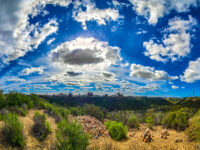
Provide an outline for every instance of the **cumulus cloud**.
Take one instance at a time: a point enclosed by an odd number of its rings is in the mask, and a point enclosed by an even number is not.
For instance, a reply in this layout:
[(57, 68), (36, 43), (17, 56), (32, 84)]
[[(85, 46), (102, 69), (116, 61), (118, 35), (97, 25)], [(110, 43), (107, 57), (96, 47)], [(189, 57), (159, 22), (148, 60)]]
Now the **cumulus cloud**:
[(143, 79), (153, 81), (160, 81), (173, 80), (179, 78), (176, 76), (172, 76), (168, 75), (168, 73), (162, 70), (155, 70), (155, 68), (154, 67), (144, 66), (136, 64), (132, 64), (130, 70), (131, 68), (130, 76)]
[(180, 87), (173, 85), (170, 87), (173, 89), (178, 89)]
[(54, 39), (56, 38), (52, 38), (47, 41), (47, 45), (49, 45), (56, 40)]
[[(2, 59), (4, 63), (6, 63), (12, 60), (14, 60), (26, 54), (26, 52), (33, 50), (33, 48), (37, 48), (40, 44), (41, 42), (45, 40), (45, 38), (51, 34), (56, 32), (57, 28), (57, 22), (53, 21), (51, 21), (42, 27), (37, 23), (34, 25), (29, 23), (29, 16), (33, 17), (36, 16), (42, 12), (44, 7), (48, 4), (59, 5), (65, 7), (67, 7), (71, 2), (72, 1), (64, 0), (28, 0), (30, 1), (25, 0), (11, 1), (13, 0), (9, 0), (5, 1), (2, 1), (0, 7), (0, 19), (1, 17), (0, 26), (0, 59)], [(30, 36), (30, 34), (33, 34), (34, 36)]]
[(128, 0), (133, 4), (133, 8), (137, 13), (138, 14), (145, 17), (148, 21), (151, 24), (155, 24), (157, 23), (159, 18), (161, 18), (166, 14), (170, 13), (170, 11), (174, 10), (178, 12), (188, 12), (190, 7), (196, 7), (198, 2), (198, 0), (181, 0), (183, 1), (175, 0), (167, 0), (169, 1), (163, 0)]
[(161, 41), (154, 39), (149, 40), (151, 41), (145, 42), (144, 41), (143, 45), (146, 49), (147, 50), (143, 53), (147, 56), (154, 60), (159, 61), (165, 62), (170, 59), (173, 61), (176, 61), (183, 57), (187, 56), (190, 53), (191, 49), (192, 46), (190, 42), (191, 38), (192, 29), (197, 23), (197, 21), (193, 18), (190, 15), (188, 20), (184, 20), (178, 17), (172, 18), (174, 19), (169, 20), (168, 27), (163, 31), (161, 31), (165, 33), (164, 34), (162, 41)]
[(195, 61), (190, 61), (189, 64), (188, 68), (185, 70), (184, 75), (181, 76), (181, 80), (189, 83), (192, 83), (198, 80), (200, 80), (200, 58), (199, 58)]
[(115, 75), (109, 72), (110, 66), (120, 64), (122, 59), (120, 56), (120, 48), (113, 46), (109, 46), (108, 42), (104, 42), (93, 38), (87, 38), (79, 37), (74, 40), (65, 42), (54, 49), (50, 51), (49, 56), (52, 67), (57, 69), (59, 73), (51, 76), (49, 80), (52, 81), (58, 81), (67, 84), (73, 84), (82, 85), (94, 82), (100, 82), (115, 81)]
[(84, 11), (80, 9), (77, 9), (79, 10), (73, 12), (73, 17), (76, 21), (81, 22), (84, 30), (88, 29), (87, 28), (86, 23), (88, 21), (95, 21), (99, 24), (97, 25), (106, 25), (106, 21), (116, 21), (121, 18), (123, 17), (119, 15), (119, 11), (115, 9), (110, 8), (104, 9), (100, 9), (96, 8), (95, 4), (89, 2), (85, 4), (86, 10)]
[(43, 67), (34, 67), (30, 68), (27, 68), (23, 69), (21, 73), (19, 74), (22, 75), (29, 75), (34, 73), (43, 74), (44, 70), (43, 72)]

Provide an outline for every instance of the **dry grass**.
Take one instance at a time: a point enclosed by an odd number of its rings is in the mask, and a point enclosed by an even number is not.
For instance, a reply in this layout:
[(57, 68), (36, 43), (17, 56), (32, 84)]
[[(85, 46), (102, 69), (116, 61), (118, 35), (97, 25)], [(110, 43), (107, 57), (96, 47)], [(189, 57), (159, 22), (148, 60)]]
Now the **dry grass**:
[[(106, 150), (108, 149), (104, 146), (106, 140), (106, 143), (112, 143), (112, 150), (115, 150), (116, 148), (120, 150), (197, 150), (197, 146), (198, 144), (194, 142), (189, 142), (186, 135), (185, 136), (184, 132), (178, 132), (174, 130), (168, 130), (170, 135), (167, 139), (161, 139), (160, 134), (161, 130), (162, 132), (162, 127), (160, 126), (155, 126), (153, 132), (151, 129), (151, 132), (153, 136), (153, 142), (149, 143), (144, 143), (141, 136), (146, 128), (146, 126), (145, 125), (141, 125), (140, 128), (140, 130), (129, 131), (128, 134), (129, 135), (133, 133), (134, 131), (135, 135), (136, 136), (132, 137), (128, 136), (128, 139), (124, 141), (116, 142), (118, 141), (113, 141), (109, 136), (105, 137), (100, 137), (97, 139), (91, 139), (91, 143), (89, 147), (93, 147), (93, 145), (95, 145), (99, 147), (99, 150)], [(177, 140), (182, 140), (182, 142), (177, 142), (179, 143), (174, 142)]]

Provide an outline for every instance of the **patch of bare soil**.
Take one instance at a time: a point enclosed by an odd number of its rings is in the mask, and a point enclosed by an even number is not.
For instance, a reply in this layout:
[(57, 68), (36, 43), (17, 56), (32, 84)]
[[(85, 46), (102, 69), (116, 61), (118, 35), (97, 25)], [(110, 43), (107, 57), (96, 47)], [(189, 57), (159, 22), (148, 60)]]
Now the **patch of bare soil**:
[[(55, 122), (54, 118), (47, 116), (47, 121), (51, 124), (52, 132), (52, 133), (48, 135), (46, 139), (42, 142), (38, 141), (33, 135), (32, 137), (32, 128), (34, 124), (33, 118), (34, 116), (35, 110), (30, 110), (28, 114), (24, 117), (19, 117), (20, 121), (23, 123), (24, 127), (24, 134), (26, 141), (26, 147), (23, 149), (28, 150), (54, 150), (55, 148), (55, 142), (56, 140), (55, 131), (57, 127), (56, 123)], [(14, 148), (10, 146), (5, 145), (4, 141), (3, 143), (3, 138), (1, 132), (0, 135), (0, 150), (18, 150), (21, 148)], [(0, 129), (3, 125), (3, 122), (0, 122)], [(44, 113), (44, 111), (43, 110), (39, 110), (40, 113)]]
[(189, 142), (186, 135), (182, 132), (178, 132), (174, 130), (168, 130), (169, 136), (167, 136), (167, 139), (162, 139), (161, 136), (161, 131), (164, 129), (160, 126), (158, 126), (154, 127), (154, 130), (150, 130), (150, 132), (153, 136), (153, 141), (149, 143), (144, 143), (142, 140), (142, 136), (146, 128), (146, 126), (144, 125), (140, 125), (140, 129), (138, 130), (133, 130), (128, 132), (128, 136), (127, 140), (121, 141), (115, 141), (110, 138), (110, 136), (102, 137), (97, 138), (99, 139), (91, 139), (90, 142), (88, 149), (109, 150), (158, 150), (197, 150), (198, 144), (194, 142)]

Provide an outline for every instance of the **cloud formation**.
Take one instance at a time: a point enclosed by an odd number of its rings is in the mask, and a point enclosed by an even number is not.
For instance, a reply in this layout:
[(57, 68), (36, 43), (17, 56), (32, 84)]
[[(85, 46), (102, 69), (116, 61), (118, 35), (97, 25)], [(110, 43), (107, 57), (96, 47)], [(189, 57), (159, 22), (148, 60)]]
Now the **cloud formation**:
[(43, 67), (33, 67), (31, 68), (27, 68), (23, 69), (21, 73), (19, 74), (22, 75), (29, 75), (34, 73), (43, 74), (44, 70), (43, 71)]
[(130, 76), (143, 79), (153, 81), (160, 81), (173, 80), (179, 78), (176, 76), (172, 76), (168, 75), (168, 73), (162, 70), (155, 70), (155, 68), (154, 67), (144, 66), (136, 64), (132, 64), (130, 69), (130, 71), (131, 69)]
[(189, 7), (196, 7), (198, 3), (198, 0), (166, 0), (168, 1), (164, 0), (129, 0), (133, 5), (133, 9), (138, 13), (136, 14), (143, 16), (147, 19), (149, 23), (155, 25), (158, 21), (158, 19), (163, 17), (167, 14), (171, 12), (170, 11), (174, 10), (180, 13), (181, 12), (186, 12), (190, 11)]
[(184, 20), (178, 17), (172, 18), (174, 19), (169, 20), (168, 27), (163, 31), (161, 31), (165, 33), (164, 34), (162, 41), (151, 39), (150, 41), (146, 42), (143, 43), (143, 45), (146, 49), (146, 51), (144, 53), (145, 55), (150, 57), (152, 59), (158, 61), (166, 62), (168, 60), (176, 61), (186, 56), (190, 53), (192, 45), (191, 44), (191, 37), (192, 29), (196, 24), (197, 26), (197, 20), (192, 17), (190, 15), (188, 20)]
[(188, 68), (184, 71), (184, 75), (181, 76), (181, 80), (185, 82), (192, 83), (198, 80), (200, 80), (200, 58), (198, 58), (198, 59), (194, 61), (190, 61), (189, 64)]

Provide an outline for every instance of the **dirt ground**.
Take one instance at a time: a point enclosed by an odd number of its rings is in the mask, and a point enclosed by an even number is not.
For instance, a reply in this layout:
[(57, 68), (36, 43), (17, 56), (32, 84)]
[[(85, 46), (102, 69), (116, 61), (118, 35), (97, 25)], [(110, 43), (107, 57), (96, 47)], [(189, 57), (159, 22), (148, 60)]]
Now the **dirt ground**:
[[(55, 143), (56, 139), (55, 135), (55, 131), (57, 127), (56, 123), (55, 122), (54, 118), (47, 116), (47, 121), (51, 124), (52, 132), (52, 133), (48, 135), (46, 139), (42, 142), (39, 141), (31, 134), (33, 125), (34, 125), (33, 117), (34, 117), (35, 110), (30, 110), (28, 114), (24, 117), (19, 117), (20, 121), (23, 123), (24, 127), (24, 134), (26, 141), (27, 144), (26, 145), (25, 150), (54, 150), (55, 148)], [(0, 150), (19, 150), (19, 148), (14, 148), (5, 144), (5, 142), (3, 142), (2, 134), (0, 132)], [(2, 128), (3, 124), (0, 120), (0, 125)], [(38, 111), (41, 113), (43, 113), (43, 111), (41, 110)]]
[[(90, 143), (91, 143), (89, 147), (87, 148), (90, 150), (96, 150), (94, 149), (103, 150), (129, 150), (198, 150), (198, 144), (194, 142), (189, 142), (186, 135), (182, 132), (178, 132), (174, 130), (168, 130), (169, 134), (169, 135), (166, 139), (162, 139), (160, 136), (160, 132), (163, 130), (161, 126), (157, 126), (153, 128), (155, 129), (150, 131), (153, 136), (153, 141), (149, 143), (144, 143), (141, 136), (146, 128), (146, 126), (144, 125), (140, 125), (140, 129), (138, 130), (129, 131), (128, 134), (129, 136), (133, 133), (135, 134), (134, 137), (128, 136), (127, 140), (122, 141), (118, 142), (113, 140), (108, 136), (104, 137), (100, 137), (97, 139), (91, 139)], [(183, 140), (180, 142), (176, 142), (176, 140)]]

